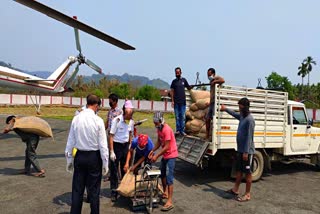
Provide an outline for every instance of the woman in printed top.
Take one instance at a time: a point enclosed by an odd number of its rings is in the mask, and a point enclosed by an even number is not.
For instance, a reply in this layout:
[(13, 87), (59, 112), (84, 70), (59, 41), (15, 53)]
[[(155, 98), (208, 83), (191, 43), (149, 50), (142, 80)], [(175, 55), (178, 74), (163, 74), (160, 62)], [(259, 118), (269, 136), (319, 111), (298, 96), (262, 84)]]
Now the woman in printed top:
[(147, 164), (151, 162), (148, 158), (148, 156), (150, 152), (153, 148), (154, 146), (152, 140), (145, 134), (139, 134), (138, 137), (137, 137), (132, 140), (131, 147), (127, 155), (125, 167), (124, 165), (124, 171), (127, 172), (129, 168), (129, 163), (131, 159), (133, 156), (133, 152), (135, 149), (135, 156), (133, 164), (134, 164), (130, 169), (130, 171), (137, 173), (138, 169), (141, 165), (142, 163)]
[[(163, 113), (161, 112), (155, 112), (153, 120), (154, 124), (157, 129), (158, 138), (155, 147), (151, 151), (148, 156), (151, 162), (156, 162), (159, 157), (163, 156), (161, 160), (161, 176), (164, 193), (163, 198), (167, 198), (167, 201), (161, 210), (166, 211), (170, 210), (174, 207), (172, 201), (173, 189), (174, 171), (176, 158), (178, 157), (178, 152), (177, 148), (176, 141), (173, 130), (169, 125), (164, 122)], [(154, 153), (161, 145), (161, 149), (158, 153)]]

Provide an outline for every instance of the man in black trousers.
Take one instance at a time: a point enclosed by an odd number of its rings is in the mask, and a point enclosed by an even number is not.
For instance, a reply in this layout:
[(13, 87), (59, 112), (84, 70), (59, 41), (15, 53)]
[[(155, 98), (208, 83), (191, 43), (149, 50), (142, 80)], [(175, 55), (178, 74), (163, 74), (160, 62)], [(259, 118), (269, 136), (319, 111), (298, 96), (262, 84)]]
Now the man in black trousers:
[[(91, 214), (99, 214), (99, 198), (102, 174), (103, 169), (103, 174), (107, 174), (108, 170), (108, 164), (109, 154), (104, 121), (98, 116), (96, 114), (99, 110), (102, 101), (95, 95), (87, 95), (87, 108), (82, 111), (76, 116), (74, 118), (71, 125), (65, 152), (67, 160), (67, 170), (71, 171), (74, 166), (74, 170), (72, 188), (72, 197), (71, 214), (81, 214), (84, 190), (86, 186), (88, 196), (90, 199)], [(74, 162), (72, 159), (72, 149), (77, 148), (77, 152), (74, 158)]]

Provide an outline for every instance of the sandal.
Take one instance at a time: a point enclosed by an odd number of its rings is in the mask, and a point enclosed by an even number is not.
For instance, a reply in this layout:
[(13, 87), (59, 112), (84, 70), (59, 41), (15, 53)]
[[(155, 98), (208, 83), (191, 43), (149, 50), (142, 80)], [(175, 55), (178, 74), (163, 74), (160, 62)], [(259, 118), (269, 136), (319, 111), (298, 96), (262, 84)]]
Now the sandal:
[(168, 199), (168, 195), (165, 193), (163, 193), (161, 197), (163, 198), (161, 199)]
[(230, 190), (226, 190), (225, 192), (235, 196), (238, 196), (240, 194), (238, 192), (234, 192), (233, 189), (228, 189)]
[(172, 205), (167, 206), (163, 206), (161, 209), (161, 211), (168, 211), (174, 208), (174, 205), (170, 204)]
[(243, 195), (243, 196), (240, 197), (240, 196), (235, 199), (239, 202), (245, 202), (250, 201), (251, 197), (247, 195)]
[(36, 173), (32, 173), (31, 175), (35, 177), (44, 178), (45, 176), (45, 170), (42, 169), (40, 172)]

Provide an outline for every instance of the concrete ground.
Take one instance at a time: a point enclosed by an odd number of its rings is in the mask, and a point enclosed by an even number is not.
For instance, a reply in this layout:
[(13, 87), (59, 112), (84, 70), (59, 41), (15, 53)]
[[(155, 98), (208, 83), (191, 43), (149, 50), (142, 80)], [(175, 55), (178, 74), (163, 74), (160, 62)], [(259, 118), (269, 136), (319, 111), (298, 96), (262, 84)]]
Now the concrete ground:
[[(170, 213), (252, 213), (285, 213), (289, 214), (314, 213), (320, 213), (320, 173), (311, 165), (300, 163), (286, 165), (279, 163), (273, 164), (273, 171), (269, 174), (264, 176), (260, 181), (253, 184), (252, 189), (252, 200), (244, 203), (237, 202), (223, 191), (233, 186), (233, 182), (229, 177), (229, 169), (202, 170), (179, 160), (176, 165), (174, 189), (174, 200), (175, 208)], [(0, 136), (0, 213), (68, 213), (70, 209), (72, 174), (66, 172), (65, 168), (66, 162), (64, 156), (64, 151), (70, 123), (62, 120), (47, 119), (53, 130), (55, 142), (50, 139), (41, 139), (37, 151), (40, 164), (47, 172), (45, 178), (39, 178), (17, 174), (18, 170), (23, 168), (25, 145), (14, 132)], [(109, 197), (110, 191), (108, 182), (102, 182), (100, 204), (100, 213), (131, 213), (131, 201), (127, 198), (120, 198), (117, 203), (112, 203)], [(140, 129), (139, 131), (150, 134), (155, 141), (155, 129)], [(89, 204), (83, 203), (83, 213), (90, 213)], [(0, 124), (4, 124), (5, 116), (0, 116)], [(160, 208), (155, 208), (154, 213), (161, 213)], [(240, 189), (244, 191), (244, 183)]]

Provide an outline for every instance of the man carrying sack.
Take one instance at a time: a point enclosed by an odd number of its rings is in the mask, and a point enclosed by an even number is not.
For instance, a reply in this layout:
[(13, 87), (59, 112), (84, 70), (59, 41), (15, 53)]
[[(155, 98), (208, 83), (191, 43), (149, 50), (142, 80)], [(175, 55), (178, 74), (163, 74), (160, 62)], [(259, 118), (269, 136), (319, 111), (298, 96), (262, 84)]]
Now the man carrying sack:
[[(26, 143), (25, 158), (25, 164), (24, 169), (19, 174), (24, 174), (31, 175), (37, 177), (41, 177), (39, 178), (45, 177), (45, 170), (40, 167), (37, 157), (36, 150), (38, 146), (40, 136), (47, 137), (52, 137), (52, 132), (50, 127), (48, 123), (40, 118), (34, 117), (29, 117), (17, 118), (13, 115), (6, 118), (6, 123), (8, 126), (4, 129), (3, 133), (7, 133), (13, 131), (21, 137), (22, 141)], [(36, 173), (31, 173), (31, 164), (36, 171)]]

